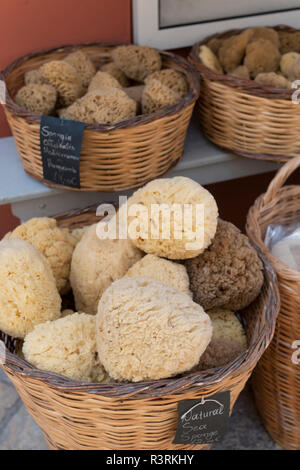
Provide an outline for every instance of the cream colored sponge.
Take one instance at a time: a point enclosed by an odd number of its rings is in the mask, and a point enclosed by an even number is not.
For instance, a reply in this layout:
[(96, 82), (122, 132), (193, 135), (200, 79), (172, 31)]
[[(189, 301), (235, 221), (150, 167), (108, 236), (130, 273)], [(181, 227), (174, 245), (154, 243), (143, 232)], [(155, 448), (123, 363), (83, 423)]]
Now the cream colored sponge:
[(97, 345), (100, 360), (111, 377), (117, 380), (128, 380), (132, 381), (151, 380), (170, 377), (186, 371), (196, 365), (211, 340), (212, 332), (211, 322), (209, 317), (200, 306), (194, 303), (189, 296), (159, 282), (155, 280), (140, 277), (135, 279), (125, 278), (115, 282), (105, 291), (99, 303), (97, 318)]
[(72, 259), (70, 280), (75, 298), (76, 308), (85, 312), (92, 314), (96, 314), (99, 300), (107, 287), (114, 281), (123, 277), (129, 268), (142, 257), (142, 253), (132, 244), (130, 240), (112, 240), (108, 239), (102, 240), (98, 238), (96, 231), (96, 223), (86, 230), (74, 251)]
[(127, 272), (124, 277), (130, 277), (134, 278), (139, 277), (148, 277), (156, 280), (162, 283), (177, 289), (182, 292), (190, 296), (193, 296), (189, 288), (189, 278), (185, 267), (181, 264), (150, 254), (148, 254), (130, 268)]
[(46, 82), (43, 78), (39, 69), (36, 69), (32, 70), (25, 72), (24, 79), (25, 85), (34, 84), (45, 84)]
[(199, 57), (204, 65), (210, 69), (214, 71), (219, 73), (223, 73), (223, 70), (221, 65), (217, 57), (212, 51), (210, 48), (205, 45), (201, 45), (199, 51)]
[[(218, 209), (214, 198), (208, 191), (196, 182), (188, 177), (177, 177), (153, 180), (137, 191), (133, 195), (128, 201), (128, 232), (134, 244), (144, 252), (171, 259), (181, 259), (192, 258), (201, 253), (209, 246), (215, 234), (217, 226)], [(137, 230), (133, 230), (136, 226)]]
[(68, 106), (76, 100), (80, 95), (82, 91), (82, 83), (80, 78), (75, 68), (71, 65), (65, 61), (53, 60), (42, 65), (40, 69), (41, 74), (43, 79), (48, 83), (55, 87), (58, 93), (58, 99), (60, 107)]
[(49, 115), (54, 109), (56, 103), (57, 95), (55, 88), (50, 85), (44, 84), (40, 84), (36, 83), (23, 86), (17, 93), (15, 98), (15, 102), (21, 107), (33, 113), (36, 113), (44, 115)]
[(89, 92), (94, 91), (96, 91), (104, 87), (122, 88), (118, 80), (108, 73), (103, 71), (98, 71), (94, 77), (92, 79), (89, 84), (88, 90)]
[(130, 85), (130, 81), (126, 76), (124, 72), (118, 68), (114, 62), (110, 62), (105, 64), (100, 68), (101, 71), (106, 72), (113, 76), (119, 82), (122, 87), (129, 87)]
[(0, 330), (11, 336), (19, 338), (23, 338), (39, 323), (59, 318), (61, 305), (61, 301), (49, 263), (39, 251), (26, 241), (18, 239), (2, 240), (0, 244)]
[(188, 90), (188, 84), (183, 74), (171, 68), (167, 68), (153, 73), (147, 76), (144, 80), (146, 84), (150, 82), (153, 79), (157, 80), (172, 90), (176, 93), (182, 98), (187, 94)]
[(147, 46), (131, 45), (123, 45), (115, 48), (112, 52), (112, 57), (114, 62), (120, 70), (121, 69), (126, 75), (126, 76), (134, 80), (142, 82), (146, 77), (148, 75), (161, 69), (161, 58), (158, 51)]
[(15, 228), (13, 231), (6, 235), (7, 239), (18, 238), (28, 241), (48, 259), (55, 278), (58, 290), (63, 293), (68, 284), (72, 254), (76, 244), (76, 239), (72, 236), (67, 228), (59, 228), (55, 219), (44, 217), (39, 218), (33, 218)]
[(26, 360), (39, 369), (48, 371), (63, 375), (74, 380), (84, 382), (101, 382), (105, 377), (105, 372), (98, 358), (96, 346), (96, 338), (95, 317), (84, 313), (74, 313), (52, 322), (49, 321), (38, 325), (26, 336), (23, 347), (24, 356)]
[(87, 89), (91, 80), (96, 73), (96, 69), (91, 59), (81, 50), (78, 50), (65, 57), (64, 61), (73, 66), (77, 73), (81, 81), (83, 88)]

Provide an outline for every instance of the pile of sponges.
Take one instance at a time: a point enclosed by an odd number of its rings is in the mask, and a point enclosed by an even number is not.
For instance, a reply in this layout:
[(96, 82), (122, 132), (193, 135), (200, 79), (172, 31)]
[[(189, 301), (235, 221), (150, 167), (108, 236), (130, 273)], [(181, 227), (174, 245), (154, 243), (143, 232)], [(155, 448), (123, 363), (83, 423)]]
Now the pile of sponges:
[(209, 40), (205, 45), (201, 45), (199, 51), (199, 57), (204, 65), (216, 72), (233, 75), (243, 79), (252, 79), (259, 83), (271, 85), (275, 88), (282, 89), (289, 89), (293, 87), (291, 85), (294, 80), (300, 79), (300, 32), (284, 31), (277, 31), (270, 27), (252, 27), (224, 39), (216, 37)]
[(186, 177), (175, 177), (152, 181), (134, 193), (112, 218), (103, 225), (95, 224), (71, 231), (59, 227), (53, 218), (37, 218), (27, 221), (5, 236), (0, 245), (0, 330), (23, 341), (22, 352), (26, 360), (39, 369), (54, 372), (81, 382), (119, 382), (155, 380), (222, 366), (233, 361), (247, 350), (247, 339), (238, 312), (247, 306), (259, 295), (263, 282), (263, 266), (256, 252), (247, 239), (234, 225), (218, 218), (218, 208), (213, 195), (196, 182)]
[(24, 78), (24, 86), (20, 88), (15, 97), (15, 102), (21, 107), (33, 113), (45, 115), (53, 115), (61, 118), (79, 121), (90, 124), (113, 124), (133, 117), (139, 114), (148, 114), (177, 103), (188, 93), (188, 84), (183, 74), (171, 68), (163, 68), (160, 53), (156, 50), (146, 46), (127, 45), (114, 48), (111, 54), (111, 62), (101, 64), (98, 70), (89, 56), (81, 49), (72, 52), (61, 60), (52, 60), (43, 64), (40, 68), (26, 72)]

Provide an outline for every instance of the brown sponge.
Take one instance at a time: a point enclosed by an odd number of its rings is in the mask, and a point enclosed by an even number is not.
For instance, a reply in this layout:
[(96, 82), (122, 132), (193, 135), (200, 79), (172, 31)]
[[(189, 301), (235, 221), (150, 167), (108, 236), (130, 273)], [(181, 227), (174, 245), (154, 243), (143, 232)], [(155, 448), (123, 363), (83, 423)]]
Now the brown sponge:
[(289, 89), (291, 88), (291, 84), (285, 77), (274, 72), (271, 72), (267, 73), (260, 73), (256, 76), (255, 81), (261, 83), (268, 84), (273, 86), (276, 88), (282, 88)]
[(79, 50), (72, 53), (65, 57), (64, 61), (73, 66), (77, 73), (81, 81), (84, 90), (86, 90), (92, 78), (96, 74), (96, 69), (93, 63), (89, 57), (83, 52), (83, 51)]
[(17, 93), (15, 98), (15, 102), (21, 107), (31, 112), (44, 115), (49, 115), (54, 109), (56, 103), (57, 95), (55, 88), (50, 85), (36, 83), (23, 86)]
[(119, 88), (120, 89), (122, 88), (120, 84), (117, 79), (116, 79), (110, 74), (106, 72), (102, 71), (98, 71), (95, 75), (90, 82), (88, 89), (88, 92), (95, 91), (99, 90), (100, 88), (107, 87)]
[(188, 90), (188, 86), (187, 82), (182, 74), (173, 69), (165, 69), (155, 72), (151, 74), (144, 79), (146, 84), (150, 82), (150, 80), (155, 79), (161, 82), (165, 86), (166, 86), (172, 90), (176, 93), (182, 98), (187, 94)]
[(68, 63), (64, 61), (55, 60), (45, 63), (40, 69), (40, 71), (44, 80), (55, 87), (58, 93), (58, 104), (62, 107), (67, 106), (74, 102), (80, 95), (82, 91), (82, 83), (78, 75), (76, 70), (73, 66)]
[(264, 39), (269, 40), (272, 44), (278, 48), (280, 44), (278, 32), (272, 28), (266, 27), (253, 27), (248, 29), (248, 31), (252, 32), (251, 39), (250, 37), (250, 42), (256, 41), (256, 40), (260, 39)]
[(100, 69), (101, 71), (106, 72), (113, 76), (119, 82), (122, 87), (129, 87), (130, 85), (130, 81), (122, 70), (118, 68), (114, 62), (110, 62), (108, 63), (103, 65)]
[(147, 46), (127, 45), (116, 47), (112, 52), (112, 56), (113, 60), (119, 69), (121, 69), (126, 75), (128, 77), (134, 80), (142, 82), (146, 77), (148, 75), (161, 69), (161, 58), (159, 52), (152, 48)]
[(152, 113), (168, 106), (174, 105), (180, 101), (180, 95), (171, 89), (164, 85), (158, 80), (152, 78), (146, 85), (143, 91), (142, 100), (142, 112), (145, 114)]
[(225, 72), (230, 73), (238, 67), (242, 62), (243, 58), (245, 54), (246, 47), (253, 34), (251, 30), (246, 30), (241, 33), (230, 37), (225, 39), (222, 43), (220, 49), (219, 47), (218, 56), (219, 60)]
[(236, 69), (231, 72), (231, 74), (240, 78), (248, 79), (250, 78), (249, 74), (249, 70), (248, 69), (245, 65), (241, 65), (236, 68)]
[(279, 32), (280, 50), (281, 54), (284, 54), (290, 52), (299, 52), (300, 54), (300, 31), (292, 32), (286, 32), (282, 31), (284, 32)]
[(264, 39), (259, 39), (254, 42), (249, 43), (246, 48), (246, 53), (244, 61), (244, 65), (248, 68), (251, 78), (255, 78), (259, 73), (266, 72), (275, 72), (278, 70), (280, 63), (280, 59), (281, 57), (278, 49), (273, 43), (268, 40)]

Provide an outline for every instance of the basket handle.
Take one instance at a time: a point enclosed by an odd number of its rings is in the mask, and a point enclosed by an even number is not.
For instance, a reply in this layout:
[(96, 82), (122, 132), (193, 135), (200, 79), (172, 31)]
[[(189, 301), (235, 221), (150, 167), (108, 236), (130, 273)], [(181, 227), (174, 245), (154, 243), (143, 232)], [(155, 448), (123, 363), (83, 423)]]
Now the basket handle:
[(288, 178), (300, 165), (300, 155), (290, 160), (281, 167), (269, 185), (267, 190), (263, 198), (265, 204), (270, 203), (275, 196), (278, 191), (284, 184)]

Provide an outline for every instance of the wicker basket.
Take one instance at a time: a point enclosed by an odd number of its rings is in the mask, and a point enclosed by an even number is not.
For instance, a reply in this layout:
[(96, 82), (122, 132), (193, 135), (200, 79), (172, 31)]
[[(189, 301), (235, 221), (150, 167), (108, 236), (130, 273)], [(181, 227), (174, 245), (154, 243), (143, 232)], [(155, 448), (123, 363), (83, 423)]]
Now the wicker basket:
[[(52, 449), (95, 449), (108, 450), (149, 449), (153, 450), (188, 449), (201, 449), (209, 446), (192, 446), (171, 444), (175, 436), (177, 417), (177, 405), (180, 400), (202, 397), (229, 390), (231, 410), (257, 362), (272, 339), (279, 307), (279, 297), (276, 276), (268, 260), (262, 255), (265, 271), (265, 281), (261, 294), (248, 308), (241, 312), (250, 347), (233, 362), (225, 366), (199, 373), (189, 373), (177, 378), (127, 384), (79, 384), (59, 375), (36, 369), (15, 354), (20, 346), (17, 341), (3, 334), (0, 337), (6, 344), (6, 358), (3, 368), (14, 384), (27, 408), (43, 431), (46, 439)], [(60, 225), (74, 228), (95, 222), (95, 207), (63, 214), (57, 218)]]
[[(236, 29), (208, 37), (204, 40), (195, 44), (192, 49), (189, 58), (201, 74), (201, 92), (198, 103), (199, 116), (203, 132), (212, 142), (225, 149), (246, 157), (279, 162), (286, 161), (291, 157), (297, 156), (300, 151), (300, 136), (298, 131), (300, 124), (300, 106), (292, 102), (291, 96), (294, 90), (276, 89), (269, 85), (258, 83), (252, 80), (239, 78), (235, 76), (217, 73), (204, 66), (198, 55), (200, 45), (206, 44), (212, 38), (227, 38), (243, 31)], [(274, 26), (278, 32), (296, 32), (296, 29), (286, 26)]]
[(276, 258), (271, 255), (264, 243), (265, 233), (268, 225), (277, 222), (284, 224), (290, 224), (300, 219), (300, 186), (282, 186), (293, 171), (300, 166), (300, 157), (296, 157), (284, 165), (279, 171), (270, 185), (266, 193), (259, 197), (249, 211), (247, 221), (247, 232), (249, 236), (261, 249), (270, 260), (276, 271), (278, 279), (281, 302), (281, 306), (273, 341), (256, 368), (253, 378), (253, 386), (256, 398), (256, 403), (265, 425), (272, 438), (280, 445), (287, 449), (300, 449), (300, 365), (292, 363), (292, 343), (300, 339), (300, 273), (289, 268)]
[[(123, 190), (140, 186), (152, 179), (161, 176), (177, 164), (182, 157), (185, 137), (187, 129), (196, 100), (199, 94), (199, 81), (193, 68), (182, 58), (168, 52), (160, 52), (164, 67), (173, 68), (183, 73), (189, 85), (189, 90), (186, 96), (177, 104), (147, 115), (140, 115), (112, 125), (86, 125), (82, 145), (80, 167), (80, 182), (82, 191), (108, 191)], [(41, 116), (28, 112), (16, 105), (13, 99), (20, 87), (24, 85), (24, 72), (38, 68), (47, 61), (61, 59), (74, 50), (81, 48), (92, 60), (98, 66), (111, 60), (110, 53), (114, 45), (90, 44), (73, 47), (68, 46), (28, 55), (10, 64), (2, 74), (7, 88), (5, 112), (16, 142), (17, 148), (25, 170), (29, 175), (49, 186), (63, 188), (44, 180), (40, 146), (40, 126)]]

